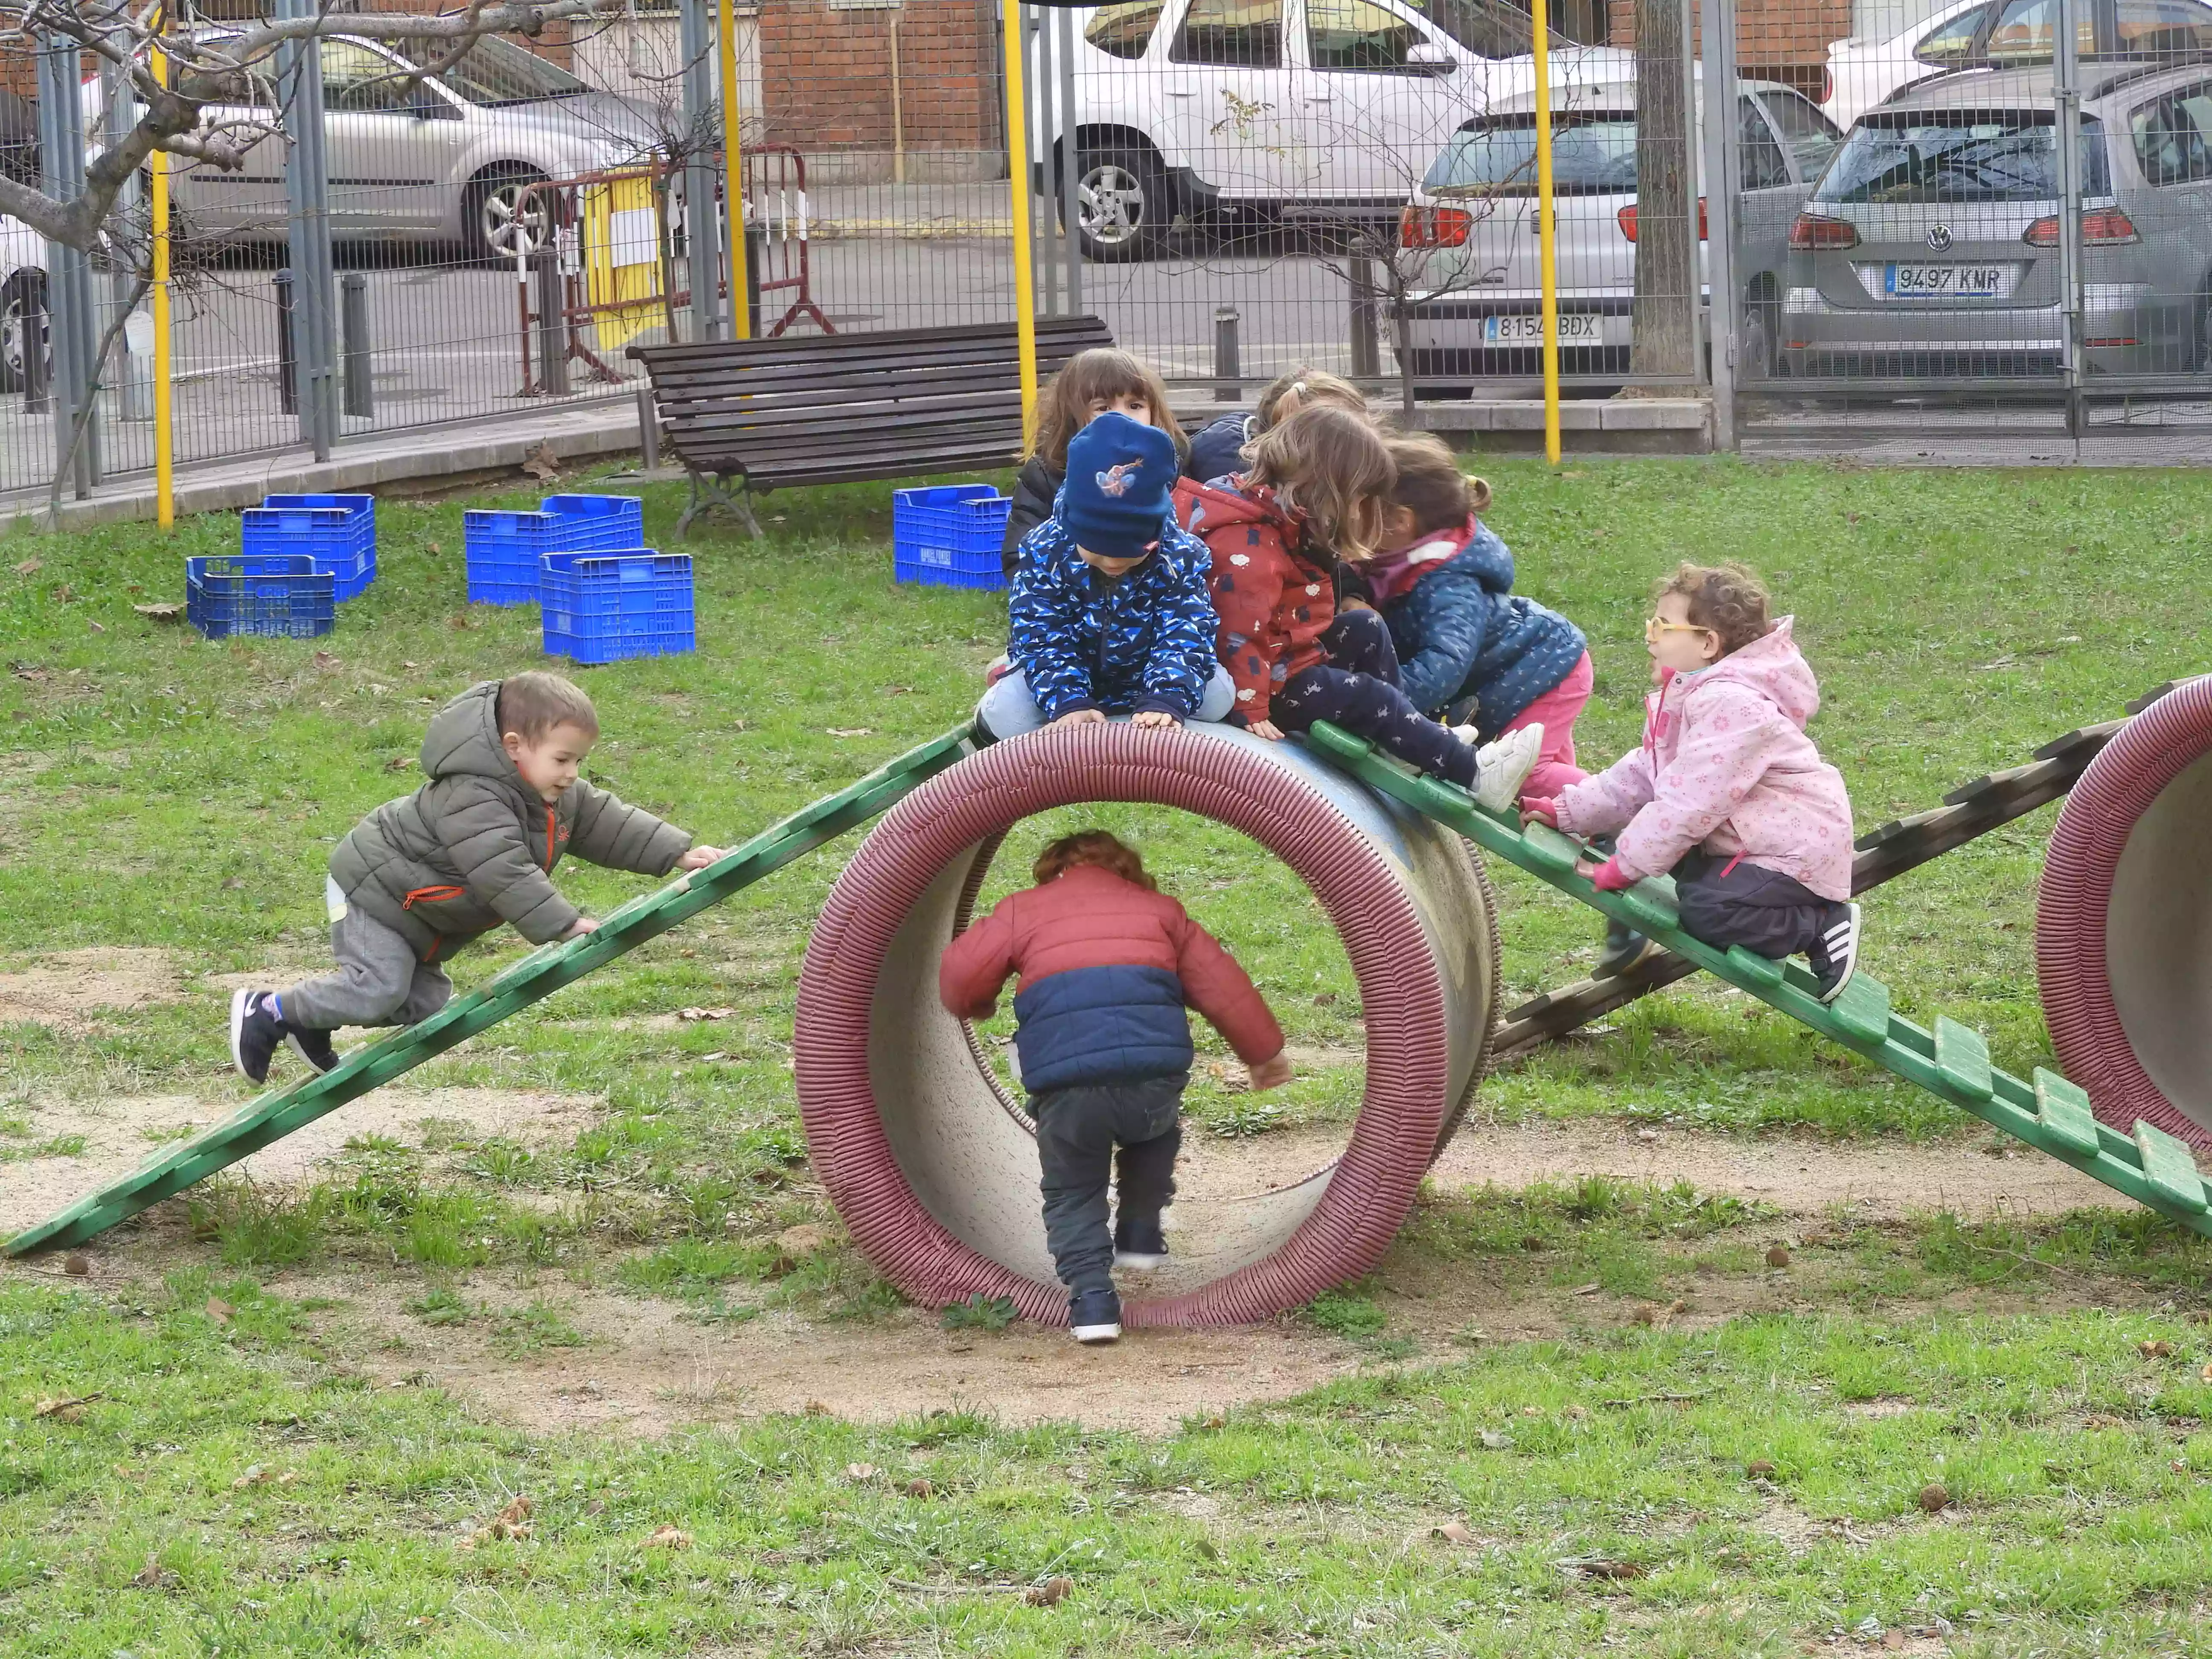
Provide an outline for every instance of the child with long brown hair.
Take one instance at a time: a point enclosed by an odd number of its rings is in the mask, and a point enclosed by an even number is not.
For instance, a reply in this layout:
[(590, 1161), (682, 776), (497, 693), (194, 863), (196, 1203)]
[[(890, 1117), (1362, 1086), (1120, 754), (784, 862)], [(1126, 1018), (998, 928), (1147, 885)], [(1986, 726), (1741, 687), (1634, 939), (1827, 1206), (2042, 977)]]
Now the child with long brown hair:
[[(1281, 1030), (1263, 999), (1233, 957), (1173, 899), (1159, 893), (1137, 852), (1103, 830), (1065, 836), (1045, 847), (1032, 869), (1036, 886), (1012, 894), (948, 945), (939, 960), (940, 1001), (957, 1018), (987, 1018), (1008, 977), (1018, 977), (1016, 1050), (1036, 1125), (1047, 1243), (1070, 1297), (1070, 1327), (1080, 1342), (1112, 1341), (1120, 1333), (1120, 1305), (1111, 1272), (1157, 1268), (1168, 1255), (1161, 1214), (1173, 1194), (1181, 1103), (1194, 1057), (1186, 1007), (1194, 1007), (1218, 1030), (1245, 1063), (1255, 1089), (1275, 1088), (1291, 1080)], [(1118, 1212), (1108, 1231), (1108, 1192), (1119, 1145)]]
[(1038, 396), (1036, 445), (1018, 473), (1002, 546), (1002, 567), (1010, 579), (1018, 564), (1020, 544), (1030, 532), (1050, 517), (1066, 471), (1067, 446), (1071, 439), (1103, 412), (1114, 411), (1165, 432), (1173, 441), (1181, 467), (1189, 443), (1168, 406), (1168, 393), (1158, 373), (1127, 351), (1096, 347), (1071, 358), (1046, 384)]
[(1254, 410), (1222, 415), (1192, 435), (1185, 474), (1201, 483), (1244, 470), (1246, 447), (1304, 408), (1328, 405), (1364, 416), (1369, 411), (1366, 396), (1356, 385), (1336, 375), (1302, 364), (1281, 374), (1261, 392)]
[(1521, 734), (1486, 756), (1451, 730), (1425, 717), (1400, 689), (1398, 662), (1387, 627), (1372, 610), (1337, 611), (1333, 593), (1336, 560), (1362, 560), (1374, 552), (1395, 471), (1389, 451), (1369, 420), (1340, 409), (1318, 405), (1299, 412), (1255, 441), (1249, 470), (1207, 485), (1185, 479), (1176, 488), (1178, 516), (1210, 549), (1213, 606), (1219, 619), (1217, 651), (1237, 690), (1230, 721), (1272, 740), (1324, 719), (1373, 742), (1392, 755), (1475, 792), (1480, 802), (1500, 811), (1511, 801), (1542, 739)]

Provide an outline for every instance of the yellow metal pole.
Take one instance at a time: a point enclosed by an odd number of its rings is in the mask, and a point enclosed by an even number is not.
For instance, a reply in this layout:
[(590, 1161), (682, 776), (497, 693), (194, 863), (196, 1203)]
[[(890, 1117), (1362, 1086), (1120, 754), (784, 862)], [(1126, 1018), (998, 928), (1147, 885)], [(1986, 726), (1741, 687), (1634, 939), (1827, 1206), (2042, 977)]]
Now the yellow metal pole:
[[(169, 191), (167, 154), (157, 149), (148, 157), (152, 238), (151, 312), (154, 331), (154, 441), (157, 495), (157, 523), (165, 531), (174, 526), (170, 286)], [(149, 71), (156, 82), (166, 86), (166, 54), (156, 37), (149, 54)]]
[(1019, 0), (1002, 0), (1003, 52), (1013, 263), (1024, 454), (1033, 441), (1037, 389), (1034, 275), (1028, 195), (1027, 115), (1024, 79), (1025, 53), (1022, 33)]
[(729, 276), (732, 337), (740, 340), (750, 338), (747, 248), (742, 195), (742, 161), (739, 131), (740, 99), (733, 0), (720, 0), (719, 9), (720, 65), (722, 85), (721, 104), (725, 153), (725, 211), (729, 227)]
[(1535, 116), (1535, 144), (1540, 245), (1540, 294), (1546, 454), (1553, 465), (1561, 460), (1558, 328), (1556, 228), (1548, 57), (1547, 0), (1534, 0), (1532, 7)]

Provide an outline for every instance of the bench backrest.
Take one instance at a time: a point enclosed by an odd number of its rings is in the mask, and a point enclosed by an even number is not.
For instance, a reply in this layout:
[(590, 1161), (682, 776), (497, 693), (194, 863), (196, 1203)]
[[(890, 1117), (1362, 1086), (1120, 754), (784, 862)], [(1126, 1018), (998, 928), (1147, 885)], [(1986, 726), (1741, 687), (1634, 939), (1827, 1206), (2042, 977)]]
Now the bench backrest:
[[(1019, 460), (1023, 438), (1015, 325), (1002, 324), (629, 348), (629, 355), (645, 365), (668, 445), (693, 471), (744, 476), (753, 488), (908, 476), (937, 471), (1009, 465)], [(1104, 322), (1095, 317), (1040, 318), (1036, 325), (1040, 382), (1080, 350), (1114, 343)]]

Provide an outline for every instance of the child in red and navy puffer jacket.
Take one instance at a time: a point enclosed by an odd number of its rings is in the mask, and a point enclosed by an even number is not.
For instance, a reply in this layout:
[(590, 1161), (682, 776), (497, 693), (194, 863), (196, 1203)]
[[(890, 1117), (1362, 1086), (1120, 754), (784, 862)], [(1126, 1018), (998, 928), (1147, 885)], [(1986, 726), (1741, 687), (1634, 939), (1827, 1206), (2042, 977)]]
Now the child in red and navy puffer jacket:
[[(1017, 1051), (1036, 1129), (1048, 1247), (1071, 1294), (1070, 1324), (1079, 1341), (1112, 1341), (1121, 1330), (1112, 1268), (1156, 1268), (1167, 1255), (1160, 1215), (1173, 1194), (1181, 1103), (1194, 1056), (1186, 1007), (1194, 1007), (1215, 1026), (1249, 1067), (1255, 1089), (1274, 1088), (1291, 1079), (1280, 1027), (1251, 981), (1218, 942), (1154, 884), (1138, 854), (1108, 832), (1091, 830), (1048, 844), (1033, 867), (1037, 886), (1011, 895), (953, 941), (940, 958), (940, 1000), (956, 1017), (988, 1018), (1008, 976), (1018, 976)], [(1117, 1217), (1108, 1231), (1108, 1188), (1115, 1145), (1121, 1146)]]
[(1340, 408), (1317, 406), (1302, 410), (1255, 441), (1249, 471), (1202, 485), (1180, 482), (1175, 493), (1178, 517), (1210, 550), (1212, 600), (1220, 623), (1216, 650), (1235, 687), (1235, 704), (1226, 720), (1272, 740), (1325, 720), (1373, 743), (1386, 752), (1474, 792), (1479, 801), (1500, 810), (1510, 803), (1540, 741), (1540, 732), (1479, 754), (1472, 737), (1426, 718), (1401, 688), (1399, 664), (1388, 628), (1373, 610), (1336, 611), (1334, 592), (1337, 557), (1358, 562), (1373, 553), (1395, 469), (1387, 447), (1367, 419)]

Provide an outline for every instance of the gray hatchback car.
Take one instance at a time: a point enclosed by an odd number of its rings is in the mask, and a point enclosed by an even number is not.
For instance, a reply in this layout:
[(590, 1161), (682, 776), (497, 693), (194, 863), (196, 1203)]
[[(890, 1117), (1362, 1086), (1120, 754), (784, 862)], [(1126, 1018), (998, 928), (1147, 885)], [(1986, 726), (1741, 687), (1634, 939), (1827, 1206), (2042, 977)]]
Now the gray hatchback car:
[[(2060, 195), (2051, 70), (1966, 69), (1915, 85), (1859, 118), (1790, 228), (1790, 273), (1772, 332), (1781, 372), (1817, 376), (1968, 377), (2055, 375), (2063, 368), (2066, 313), (2061, 299)], [(2081, 151), (2084, 371), (2093, 374), (2157, 375), (2212, 368), (2212, 60), (2185, 63), (2084, 65)]]

